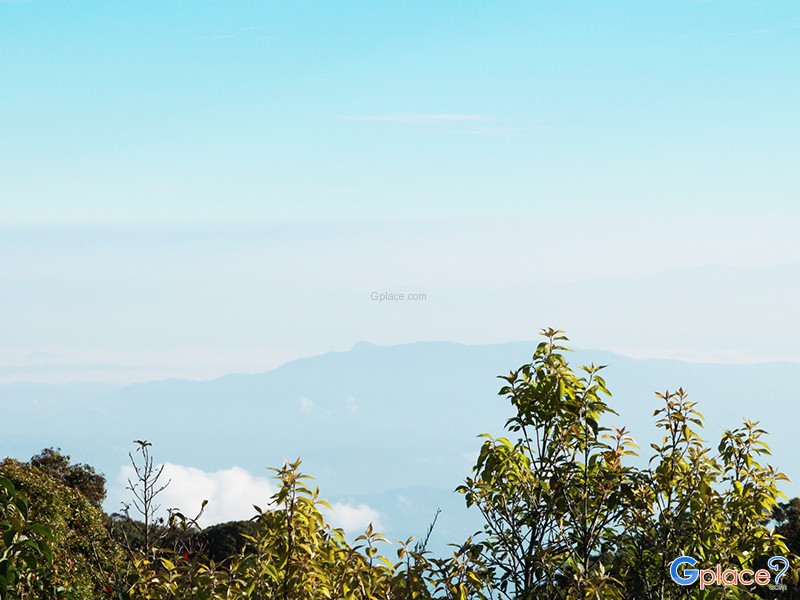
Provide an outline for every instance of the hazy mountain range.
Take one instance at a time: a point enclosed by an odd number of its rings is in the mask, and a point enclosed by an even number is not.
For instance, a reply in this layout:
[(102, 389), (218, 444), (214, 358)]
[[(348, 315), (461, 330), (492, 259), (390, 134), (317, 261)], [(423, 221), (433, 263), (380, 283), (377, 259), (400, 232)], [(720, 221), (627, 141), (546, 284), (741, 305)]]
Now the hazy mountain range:
[[(475, 436), (481, 432), (500, 433), (511, 407), (496, 395), (501, 383), (495, 377), (530, 360), (534, 343), (475, 345), (429, 342), (383, 347), (362, 343), (345, 352), (335, 352), (291, 362), (266, 373), (228, 375), (212, 381), (166, 380), (122, 386), (88, 383), (56, 385), (16, 383), (0, 385), (0, 401), (4, 418), (1, 454), (25, 459), (45, 446), (58, 446), (81, 462), (92, 464), (109, 476), (111, 510), (122, 496), (118, 477), (134, 438), (151, 440), (157, 460), (213, 472), (238, 466), (258, 477), (268, 476), (265, 467), (279, 466), (283, 459), (303, 458), (305, 471), (315, 476), (323, 496), (354, 507), (368, 507), (380, 514), (380, 522), (391, 536), (421, 535), (437, 507), (442, 507), (437, 541), (454, 540), (478, 526), (479, 518), (464, 515), (462, 498), (451, 492), (469, 472), (480, 443)], [(610, 402), (639, 442), (644, 456), (649, 456), (649, 442), (655, 439), (652, 411), (660, 406), (654, 392), (685, 387), (707, 418), (706, 437), (715, 448), (723, 429), (737, 426), (743, 417), (761, 421), (768, 431), (776, 465), (795, 480), (784, 488), (789, 496), (800, 493), (794, 416), (800, 393), (794, 384), (800, 377), (800, 365), (786, 362), (755, 364), (705, 364), (666, 360), (636, 360), (600, 350), (581, 350), (570, 355), (572, 364), (607, 364), (606, 380), (614, 396)]]
[[(421, 341), (448, 340), (471, 344), (531, 339), (539, 326), (554, 325), (566, 330), (584, 347), (600, 347), (630, 356), (719, 362), (800, 361), (797, 344), (800, 329), (795, 309), (800, 301), (800, 264), (787, 264), (749, 268), (715, 265), (691, 268), (665, 268), (663, 260), (628, 270), (598, 250), (597, 267), (588, 261), (579, 268), (560, 268), (557, 274), (545, 273), (524, 229), (524, 237), (516, 225), (512, 241), (493, 231), (462, 256), (462, 246), (451, 247), (435, 228), (413, 244), (395, 244), (400, 248), (414, 247), (415, 259), (385, 257), (373, 237), (337, 235), (347, 241), (347, 251), (319, 241), (308, 250), (307, 264), (275, 258), (300, 253), (296, 245), (280, 245), (268, 232), (231, 230), (205, 245), (190, 236), (169, 230), (155, 235), (144, 265), (135, 261), (125, 243), (98, 242), (88, 234), (71, 233), (57, 251), (76, 265), (94, 259), (104, 266), (75, 275), (53, 265), (45, 237), (11, 237), (25, 249), (3, 255), (10, 242), (0, 235), (0, 254), (6, 257), (0, 277), (0, 311), (3, 315), (0, 354), (0, 383), (26, 380), (51, 383), (94, 381), (121, 383), (177, 377), (205, 380), (234, 372), (257, 372), (325, 351), (347, 349), (363, 338), (384, 345)], [(375, 292), (424, 292), (424, 302), (376, 302), (371, 296)], [(349, 263), (359, 255), (358, 274), (345, 277), (340, 266)], [(176, 244), (197, 259), (181, 262), (170, 254)], [(511, 261), (497, 254), (480, 262), (475, 249), (518, 257)], [(119, 233), (122, 240), (140, 241), (145, 234)], [(636, 256), (644, 250), (632, 243), (625, 256)], [(420, 273), (417, 263), (430, 265), (430, 272)], [(492, 277), (477, 277), (488, 269)]]

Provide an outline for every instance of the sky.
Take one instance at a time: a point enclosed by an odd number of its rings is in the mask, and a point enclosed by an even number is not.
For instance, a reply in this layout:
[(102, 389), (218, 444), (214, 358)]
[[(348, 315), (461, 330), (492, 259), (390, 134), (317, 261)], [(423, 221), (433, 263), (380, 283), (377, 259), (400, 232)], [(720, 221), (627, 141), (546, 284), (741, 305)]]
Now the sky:
[[(800, 4), (796, 0), (430, 1), (0, 0), (0, 383), (96, 381), (123, 383), (173, 377), (212, 379), (230, 372), (262, 372), (292, 359), (351, 347), (361, 340), (384, 345), (437, 339), (479, 344), (535, 339), (539, 328), (565, 328), (576, 347), (609, 349), (633, 356), (728, 362), (799, 360), (800, 319), (799, 168), (800, 111)], [(235, 466), (219, 470), (166, 463), (173, 484), (165, 501), (188, 510), (198, 497), (212, 498), (206, 522), (248, 516), (249, 502), (272, 492), (269, 480)], [(355, 503), (334, 505), (333, 521), (351, 531), (382, 518), (371, 506)], [(128, 471), (121, 467), (111, 496), (122, 495)], [(375, 301), (382, 294), (415, 294), (416, 300)]]
[[(359, 2), (0, 0), (0, 338), (0, 381), (138, 380), (176, 376), (209, 379), (228, 372), (261, 371), (296, 357), (349, 347), (361, 340), (384, 344), (436, 339), (481, 343), (535, 338), (538, 328), (553, 325), (569, 329), (577, 345), (622, 350), (632, 355), (725, 360), (796, 359), (792, 302), (799, 292), (797, 142), (800, 131), (800, 6), (792, 0), (557, 2)], [(661, 307), (657, 281), (685, 278), (701, 286), (721, 280), (705, 305), (724, 304), (724, 310), (700, 314), (685, 297)], [(731, 341), (729, 332), (755, 326), (766, 317), (774, 336)], [(417, 303), (375, 303), (370, 296), (380, 292), (425, 294)], [(763, 310), (774, 297), (764, 281), (781, 284), (780, 308)], [(636, 290), (621, 298), (618, 282), (640, 281)], [(574, 289), (593, 289), (603, 287), (600, 304)], [(638, 311), (624, 304), (637, 295)]]

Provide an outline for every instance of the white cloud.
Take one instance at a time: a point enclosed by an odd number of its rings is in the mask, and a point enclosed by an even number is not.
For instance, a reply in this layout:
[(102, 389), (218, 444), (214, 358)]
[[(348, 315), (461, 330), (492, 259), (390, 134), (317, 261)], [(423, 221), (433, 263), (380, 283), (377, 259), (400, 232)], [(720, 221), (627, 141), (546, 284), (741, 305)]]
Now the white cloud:
[(326, 518), (329, 523), (334, 527), (343, 529), (346, 533), (359, 533), (364, 531), (371, 522), (373, 529), (381, 532), (384, 528), (380, 520), (380, 513), (368, 505), (363, 503), (356, 505), (345, 503), (331, 503), (332, 511), (327, 511)]
[(313, 401), (305, 397), (301, 397), (298, 401), (299, 405), (301, 411), (305, 413), (310, 413), (314, 411), (315, 405)]
[[(255, 515), (253, 504), (266, 507), (275, 490), (271, 482), (266, 478), (256, 477), (245, 470), (237, 466), (212, 472), (166, 462), (160, 482), (170, 483), (157, 499), (162, 508), (159, 516), (166, 516), (168, 508), (178, 509), (189, 517), (194, 517), (200, 509), (203, 499), (209, 501), (199, 522), (203, 526), (234, 520), (248, 519)], [(133, 467), (127, 466), (121, 468), (119, 480), (125, 487), (129, 478), (134, 480)]]
[(318, 352), (286, 348), (268, 348), (262, 345), (179, 347), (167, 348), (153, 348), (148, 351), (107, 347), (81, 347), (70, 345), (43, 345), (38, 346), (0, 347), (0, 383), (19, 381), (31, 381), (57, 384), (86, 381), (121, 384), (169, 378), (186, 378), (198, 380), (210, 380), (232, 373), (262, 373), (297, 359), (311, 356)]
[[(211, 472), (192, 467), (165, 462), (160, 484), (170, 483), (157, 498), (157, 503), (162, 506), (157, 516), (166, 517), (169, 509), (178, 509), (188, 517), (194, 517), (199, 512), (203, 499), (209, 501), (199, 521), (200, 525), (204, 527), (228, 521), (249, 519), (256, 514), (253, 505), (257, 505), (264, 509), (269, 508), (269, 500), (276, 490), (269, 479), (255, 476), (238, 466)], [(377, 532), (383, 529), (380, 512), (366, 504), (340, 503), (331, 503), (332, 510), (322, 508), (328, 523), (349, 533), (362, 533), (371, 522)], [(135, 481), (135, 474), (131, 465), (120, 468), (118, 480), (121, 488), (127, 486), (128, 479)], [(116, 496), (119, 490), (115, 490), (112, 495)]]
[(411, 124), (426, 124), (441, 123), (464, 122), (479, 122), (492, 120), (491, 118), (483, 115), (467, 114), (400, 114), (396, 115), (361, 115), (344, 117), (346, 120), (368, 122)]

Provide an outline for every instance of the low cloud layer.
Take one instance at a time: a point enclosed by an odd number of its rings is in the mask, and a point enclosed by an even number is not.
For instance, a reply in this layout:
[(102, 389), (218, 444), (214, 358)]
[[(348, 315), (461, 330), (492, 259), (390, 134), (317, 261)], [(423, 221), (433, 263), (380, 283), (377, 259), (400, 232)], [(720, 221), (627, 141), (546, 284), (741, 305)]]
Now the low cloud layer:
[[(268, 478), (255, 476), (238, 466), (211, 472), (192, 467), (164, 462), (160, 484), (169, 483), (157, 499), (161, 507), (159, 516), (166, 517), (169, 509), (176, 509), (193, 518), (200, 511), (202, 500), (209, 500), (198, 523), (204, 527), (228, 521), (249, 519), (255, 515), (254, 504), (266, 509), (270, 498), (275, 492), (275, 486)], [(380, 513), (366, 504), (333, 503), (331, 511), (325, 510), (326, 520), (334, 527), (342, 528), (349, 533), (361, 533), (371, 522), (376, 529), (381, 529)], [(131, 466), (121, 467), (118, 480), (121, 487), (126, 487), (129, 479), (135, 482), (135, 473)]]
[[(266, 506), (274, 491), (274, 485), (266, 478), (256, 477), (240, 467), (236, 467), (210, 472), (195, 468), (165, 462), (161, 481), (170, 483), (159, 496), (158, 501), (162, 508), (161, 516), (165, 516), (168, 509), (178, 509), (188, 516), (193, 517), (199, 512), (203, 500), (209, 501), (199, 522), (203, 526), (234, 520), (248, 519), (255, 514), (253, 505)], [(119, 481), (125, 485), (128, 479), (134, 480), (133, 467), (127, 466), (121, 469)]]
[(385, 528), (381, 521), (380, 513), (368, 505), (363, 503), (357, 505), (341, 503), (334, 503), (331, 505), (333, 510), (326, 515), (328, 522), (333, 526), (344, 530), (349, 533), (355, 533), (364, 531), (371, 523), (374, 529), (382, 532)]

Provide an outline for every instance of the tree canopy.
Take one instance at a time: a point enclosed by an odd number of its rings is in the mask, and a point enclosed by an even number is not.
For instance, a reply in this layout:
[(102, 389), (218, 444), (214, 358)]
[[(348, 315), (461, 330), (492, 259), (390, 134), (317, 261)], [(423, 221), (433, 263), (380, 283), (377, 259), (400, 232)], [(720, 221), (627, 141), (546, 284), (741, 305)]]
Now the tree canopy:
[[(323, 509), (328, 506), (296, 460), (273, 470), (278, 491), (254, 511), (251, 521), (219, 525), (201, 531), (195, 519), (174, 510), (166, 520), (153, 519), (153, 503), (161, 486), (148, 442), (139, 440), (131, 456), (138, 479), (129, 483), (141, 521), (127, 511), (106, 518), (98, 508), (105, 495), (105, 479), (88, 466), (71, 464), (69, 456), (49, 447), (26, 463), (8, 459), (0, 465), (0, 600), (29, 598), (206, 599), (356, 599), (647, 600), (792, 597), (798, 577), (793, 566), (778, 587), (772, 556), (782, 556), (795, 566), (800, 536), (800, 499), (782, 503), (779, 485), (787, 477), (766, 463), (770, 453), (759, 424), (748, 420), (724, 433), (713, 447), (704, 440), (704, 417), (683, 389), (657, 393), (656, 425), (661, 437), (649, 446), (647, 466), (630, 459), (642, 452), (628, 429), (607, 427), (608, 416), (614, 414), (602, 366), (586, 365), (574, 370), (567, 361), (566, 338), (561, 331), (548, 329), (529, 362), (501, 377), (499, 395), (511, 405), (504, 437), (484, 435), (475, 466), (458, 491), (484, 518), (485, 527), (467, 540), (456, 540), (449, 556), (433, 557), (426, 547), (426, 538), (401, 540), (392, 551), (385, 537), (370, 526), (352, 541), (325, 521)], [(696, 560), (699, 568), (744, 573), (764, 570), (771, 582), (719, 586), (705, 581), (679, 586), (670, 570), (674, 560), (683, 556)]]

